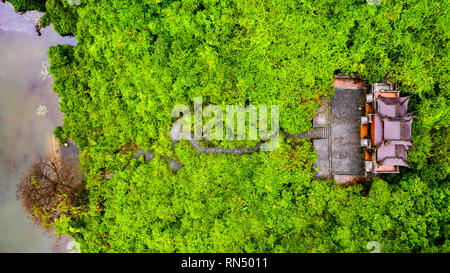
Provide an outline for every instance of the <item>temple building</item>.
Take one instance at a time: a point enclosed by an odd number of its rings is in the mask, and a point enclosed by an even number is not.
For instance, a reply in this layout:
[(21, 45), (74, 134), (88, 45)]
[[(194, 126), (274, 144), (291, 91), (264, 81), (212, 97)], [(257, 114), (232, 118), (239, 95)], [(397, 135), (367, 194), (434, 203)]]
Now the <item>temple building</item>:
[(395, 90), (391, 84), (385, 83), (376, 83), (371, 86), (371, 91), (366, 96), (366, 115), (361, 118), (361, 145), (365, 150), (365, 169), (366, 173), (398, 173), (400, 166), (408, 167), (407, 152), (412, 147), (411, 136), (411, 127), (414, 116), (408, 112), (408, 107), (409, 97), (400, 97), (399, 92)]
[(332, 97), (323, 99), (313, 119), (313, 128), (296, 135), (288, 135), (291, 137), (312, 139), (313, 145), (317, 155), (317, 160), (313, 163), (316, 170), (316, 179), (332, 179), (343, 186), (370, 180), (375, 175), (386, 173), (398, 173), (401, 166), (408, 167), (407, 152), (412, 148), (411, 133), (411, 127), (414, 116), (408, 110), (409, 97), (401, 97), (393, 84), (389, 83), (382, 83), (366, 84), (361, 77), (337, 74), (334, 78), (333, 86), (335, 91)]

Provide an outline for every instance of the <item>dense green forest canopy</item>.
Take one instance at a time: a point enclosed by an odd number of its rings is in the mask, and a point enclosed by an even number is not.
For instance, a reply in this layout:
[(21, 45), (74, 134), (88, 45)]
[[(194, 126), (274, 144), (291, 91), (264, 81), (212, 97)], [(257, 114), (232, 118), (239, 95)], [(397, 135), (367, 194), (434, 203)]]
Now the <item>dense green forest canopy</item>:
[[(59, 231), (72, 235), (86, 252), (349, 252), (367, 252), (367, 242), (379, 241), (382, 252), (449, 252), (449, 180), (450, 168), (449, 145), (450, 88), (449, 83), (449, 1), (381, 1), (381, 5), (368, 5), (365, 0), (341, 1), (328, 0), (314, 1), (241, 1), (195, 0), (173, 1), (152, 0), (108, 1), (81, 0), (81, 5), (69, 5), (63, 0), (48, 0), (46, 4), (47, 16), (61, 34), (74, 34), (78, 41), (78, 46), (58, 46), (50, 48), (51, 73), (55, 77), (54, 90), (61, 98), (60, 108), (64, 114), (64, 128), (57, 133), (73, 139), (81, 149), (80, 159), (86, 177), (88, 201), (83, 214), (71, 219), (60, 219), (57, 224)], [(280, 105), (280, 128), (291, 133), (299, 133), (309, 128), (320, 99), (331, 96), (333, 76), (336, 72), (357, 73), (370, 83), (390, 79), (398, 84), (402, 94), (412, 94), (411, 107), (416, 116), (413, 128), (414, 151), (409, 152), (411, 168), (402, 170), (400, 175), (381, 177), (368, 186), (337, 187), (332, 181), (315, 181), (313, 162), (316, 156), (310, 141), (281, 138), (279, 150), (245, 155), (199, 154), (185, 140), (174, 149), (168, 133), (172, 124), (171, 109), (178, 104), (192, 105), (194, 98), (201, 96), (206, 104), (228, 105)], [(155, 158), (149, 162), (133, 158), (134, 147), (155, 151)], [(180, 159), (184, 167), (175, 174), (168, 165), (165, 155)], [(222, 141), (216, 145), (231, 147), (250, 145), (234, 141)], [(109, 181), (103, 174), (113, 172), (114, 176)]]

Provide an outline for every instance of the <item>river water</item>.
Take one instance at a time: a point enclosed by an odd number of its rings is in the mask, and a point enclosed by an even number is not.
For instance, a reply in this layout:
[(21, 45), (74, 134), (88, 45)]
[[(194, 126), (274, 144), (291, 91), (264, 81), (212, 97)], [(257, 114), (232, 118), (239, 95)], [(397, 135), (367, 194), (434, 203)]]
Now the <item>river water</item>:
[(34, 225), (27, 217), (19, 202), (16, 198), (16, 189), (21, 174), (24, 169), (37, 154), (49, 151), (50, 147), (49, 140), (55, 127), (62, 125), (62, 115), (59, 110), (58, 105), (59, 98), (52, 92), (52, 79), (48, 72), (48, 57), (46, 53), (50, 46), (58, 44), (68, 44), (77, 45), (74, 37), (61, 37), (50, 26), (41, 30), (42, 35), (38, 36), (35, 31), (35, 21), (43, 14), (38, 12), (28, 12), (22, 15), (15, 12), (9, 3), (0, 3), (0, 10), (0, 252), (62, 252), (66, 251), (67, 238), (61, 241)]

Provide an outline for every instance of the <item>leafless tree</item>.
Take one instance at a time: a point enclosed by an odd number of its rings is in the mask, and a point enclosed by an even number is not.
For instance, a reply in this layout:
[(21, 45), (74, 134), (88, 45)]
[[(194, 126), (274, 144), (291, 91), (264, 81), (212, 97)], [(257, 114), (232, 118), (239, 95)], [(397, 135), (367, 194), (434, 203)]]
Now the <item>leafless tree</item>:
[(29, 214), (32, 219), (38, 224), (47, 228), (56, 220), (63, 215), (72, 216), (75, 210), (71, 209), (80, 205), (81, 197), (84, 187), (82, 176), (77, 163), (73, 161), (65, 162), (61, 165), (57, 156), (51, 155), (45, 155), (37, 158), (23, 174), (17, 192), (17, 198), (21, 200), (22, 204)]

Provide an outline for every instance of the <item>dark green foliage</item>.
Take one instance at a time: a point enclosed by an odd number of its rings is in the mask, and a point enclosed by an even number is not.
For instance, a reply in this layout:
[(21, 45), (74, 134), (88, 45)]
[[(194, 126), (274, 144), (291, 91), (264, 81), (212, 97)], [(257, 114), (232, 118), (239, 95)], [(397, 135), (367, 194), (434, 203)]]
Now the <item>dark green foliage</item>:
[(40, 25), (43, 27), (45, 27), (51, 24), (51, 20), (50, 15), (47, 11), (40, 19)]
[(14, 6), (16, 12), (34, 10), (45, 11), (45, 14), (41, 17), (40, 22), (42, 27), (48, 26), (52, 22), (55, 30), (60, 34), (63, 35), (72, 35), (75, 33), (77, 20), (78, 20), (77, 9), (80, 5), (70, 5), (68, 0), (12, 0), (8, 1)]
[(60, 144), (62, 144), (66, 143), (68, 139), (68, 135), (64, 130), (62, 127), (59, 126), (54, 129), (54, 134), (55, 138), (57, 138)]
[(45, 11), (46, 9), (45, 4), (46, 0), (8, 0), (14, 8), (16, 12), (19, 12), (33, 10)]
[[(448, 228), (449, 162), (449, 89), (448, 69), (449, 5), (441, 1), (383, 1), (381, 6), (369, 5), (364, 1), (102, 1), (85, 0), (82, 6), (68, 8), (60, 1), (48, 0), (47, 7), (50, 18), (60, 32), (76, 34), (78, 47), (58, 46), (49, 50), (55, 92), (61, 97), (60, 107), (64, 114), (64, 131), (80, 146), (82, 163), (86, 177), (90, 204), (83, 214), (60, 228), (76, 237), (84, 251), (195, 252), (217, 251), (276, 252), (365, 252), (368, 241), (380, 241), (382, 252), (449, 252)], [(184, 141), (175, 151), (167, 134), (173, 121), (170, 114), (173, 106), (180, 104), (191, 105), (195, 96), (202, 96), (204, 102), (223, 106), (229, 104), (280, 105), (280, 127), (293, 134), (309, 128), (320, 98), (332, 94), (333, 73), (358, 73), (371, 83), (389, 78), (398, 84), (402, 94), (412, 94), (411, 107), (417, 113), (413, 128), (414, 151), (408, 152), (412, 167), (399, 175), (383, 177), (372, 184), (368, 196), (363, 195), (361, 186), (348, 188), (334, 187), (333, 183), (313, 180), (314, 151), (310, 142), (283, 140), (278, 151), (239, 156), (223, 155), (199, 155)], [(127, 145), (155, 151), (157, 156), (149, 164), (142, 159), (134, 159)], [(171, 172), (164, 155), (177, 156), (185, 166), (177, 174)], [(110, 181), (103, 178), (106, 172), (116, 173)], [(222, 142), (217, 144), (224, 146), (240, 143)]]
[(41, 25), (46, 26), (53, 22), (54, 29), (60, 34), (63, 35), (73, 35), (76, 30), (76, 25), (78, 18), (77, 11), (76, 11), (79, 6), (73, 5), (69, 5), (67, 0), (47, 0), (45, 5), (47, 11), (45, 15), (41, 19)]

